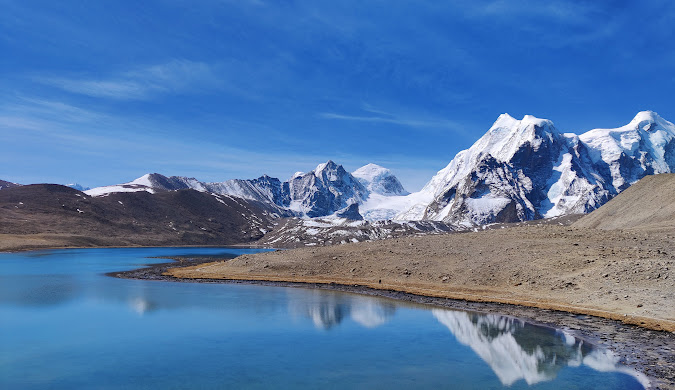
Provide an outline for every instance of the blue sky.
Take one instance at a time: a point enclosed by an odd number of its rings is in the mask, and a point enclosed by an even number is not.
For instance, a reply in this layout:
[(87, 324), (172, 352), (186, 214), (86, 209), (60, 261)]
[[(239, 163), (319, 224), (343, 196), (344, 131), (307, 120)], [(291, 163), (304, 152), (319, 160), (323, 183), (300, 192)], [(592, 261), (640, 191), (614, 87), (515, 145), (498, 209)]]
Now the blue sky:
[(551, 119), (561, 131), (579, 133), (597, 127), (615, 127), (628, 123), (639, 110), (650, 109), (675, 122), (673, 91), (675, 86), (675, 5), (669, 1), (350, 1), (180, 0), (108, 1), (0, 1), (0, 178), (21, 183), (52, 182), (97, 186), (128, 181), (149, 172), (196, 177), (204, 182), (256, 177), (265, 173), (285, 180), (296, 171), (308, 171), (330, 158), (351, 171), (371, 161), (392, 169), (409, 190), (417, 190), (461, 150), (468, 147), (489, 128), (499, 114), (506, 112), (519, 118), (526, 114)]

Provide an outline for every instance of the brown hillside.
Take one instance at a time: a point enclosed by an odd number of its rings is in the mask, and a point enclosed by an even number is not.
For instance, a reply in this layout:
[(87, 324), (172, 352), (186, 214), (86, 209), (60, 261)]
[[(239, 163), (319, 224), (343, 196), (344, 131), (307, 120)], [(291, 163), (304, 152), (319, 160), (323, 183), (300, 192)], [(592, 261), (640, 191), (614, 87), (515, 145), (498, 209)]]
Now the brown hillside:
[(572, 226), (582, 228), (594, 228), (606, 230), (619, 229), (638, 229), (646, 231), (673, 231), (675, 227), (675, 174), (660, 174), (647, 176), (627, 189), (610, 201), (598, 209), (580, 219)]
[[(8, 188), (0, 191), (0, 249), (21, 249), (25, 247), (46, 246), (114, 246), (141, 245), (151, 246), (178, 245), (224, 245), (250, 242), (260, 238), (272, 225), (272, 212), (263, 204), (233, 197), (217, 196), (192, 190), (169, 191), (153, 194), (142, 192), (117, 193), (101, 197), (91, 197), (82, 192), (65, 186), (49, 184), (39, 184)], [(12, 239), (18, 244), (11, 244)]]

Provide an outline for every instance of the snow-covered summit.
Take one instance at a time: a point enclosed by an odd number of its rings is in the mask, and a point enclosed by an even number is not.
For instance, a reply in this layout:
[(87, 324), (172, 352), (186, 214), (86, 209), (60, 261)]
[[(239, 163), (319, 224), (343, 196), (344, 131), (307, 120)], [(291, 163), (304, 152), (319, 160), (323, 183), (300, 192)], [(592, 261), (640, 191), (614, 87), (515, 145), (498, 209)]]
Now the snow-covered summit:
[(610, 172), (613, 187), (620, 191), (624, 189), (645, 175), (672, 172), (675, 167), (675, 146), (672, 141), (675, 137), (675, 126), (652, 111), (642, 111), (627, 125), (613, 129), (595, 129), (580, 135), (579, 139), (592, 149), (591, 157), (596, 164), (606, 164)]
[(316, 169), (300, 176), (293, 177), (288, 183), (288, 188), (290, 201), (288, 207), (292, 210), (308, 217), (316, 217), (329, 215), (354, 203), (361, 203), (367, 198), (368, 190), (355, 178), (341, 166), (330, 160), (325, 163), (319, 164)]
[(110, 186), (98, 187), (84, 191), (87, 195), (94, 196), (106, 196), (112, 193), (123, 192), (132, 192), (145, 191), (151, 193), (162, 191), (171, 191), (191, 188), (203, 192), (207, 191), (203, 184), (194, 178), (175, 176), (167, 177), (157, 173), (148, 173), (130, 182)]
[(408, 193), (394, 174), (388, 169), (372, 163), (370, 163), (352, 172), (352, 175), (372, 193), (388, 196), (397, 195), (407, 195)]
[(457, 223), (468, 226), (493, 222), (526, 220), (572, 213), (585, 213), (597, 208), (619, 192), (646, 175), (675, 171), (675, 126), (651, 111), (642, 111), (628, 124), (616, 129), (595, 129), (578, 136), (560, 133), (551, 121), (528, 115), (519, 120), (503, 113), (482, 137), (468, 149), (458, 153), (448, 166), (437, 173), (420, 192), (409, 195), (408, 209), (396, 215), (396, 219), (411, 220), (431, 219)]
[[(527, 114), (520, 121), (507, 114), (501, 114), (487, 132), (468, 149), (459, 152), (451, 162), (428, 182), (419, 193), (411, 197), (414, 203), (406, 210), (395, 217), (400, 220), (420, 220), (424, 219), (445, 220), (450, 214), (459, 213), (452, 208), (460, 206), (454, 202), (454, 193), (452, 189), (471, 181), (471, 175), (478, 169), (489, 175), (501, 168), (503, 177), (492, 177), (486, 185), (509, 182), (508, 164), (516, 161), (531, 171), (537, 170), (544, 161), (550, 165), (551, 161), (558, 159), (560, 146), (566, 144), (566, 137), (559, 132), (550, 120), (537, 118)], [(483, 210), (479, 214), (483, 216), (474, 215), (470, 220), (496, 217), (493, 212), (505, 206), (507, 197), (500, 195), (501, 191), (496, 191), (475, 205)], [(435, 199), (447, 197), (435, 203)], [(432, 210), (428, 207), (434, 202)], [(530, 205), (524, 205), (531, 209)]]

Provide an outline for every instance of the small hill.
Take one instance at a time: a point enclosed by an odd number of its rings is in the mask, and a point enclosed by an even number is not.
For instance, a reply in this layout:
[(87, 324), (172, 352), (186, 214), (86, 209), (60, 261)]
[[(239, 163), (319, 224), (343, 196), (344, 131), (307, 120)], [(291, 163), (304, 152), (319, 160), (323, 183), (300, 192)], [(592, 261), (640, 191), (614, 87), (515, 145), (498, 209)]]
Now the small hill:
[(139, 192), (114, 193), (107, 196), (93, 197), (70, 187), (52, 184), (37, 184), (8, 188), (0, 191), (0, 234), (28, 237), (38, 235), (56, 235), (67, 238), (64, 246), (83, 246), (97, 245), (108, 246), (143, 245), (223, 245), (251, 242), (260, 238), (268, 230), (272, 228), (272, 221), (277, 216), (262, 203), (229, 196), (214, 195), (189, 189), (152, 194), (143, 191)]
[(660, 174), (645, 177), (625, 190), (606, 204), (575, 222), (573, 226), (583, 228), (594, 228), (606, 230), (619, 229), (636, 229), (652, 231), (675, 230), (675, 174)]
[(9, 182), (4, 180), (0, 180), (0, 190), (9, 188), (14, 187), (20, 186), (20, 184)]

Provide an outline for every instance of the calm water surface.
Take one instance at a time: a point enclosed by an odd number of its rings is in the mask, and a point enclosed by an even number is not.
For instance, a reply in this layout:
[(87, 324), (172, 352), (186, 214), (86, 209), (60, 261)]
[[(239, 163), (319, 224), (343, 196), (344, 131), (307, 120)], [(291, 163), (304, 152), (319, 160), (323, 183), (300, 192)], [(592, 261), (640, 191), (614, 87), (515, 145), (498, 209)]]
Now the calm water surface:
[(616, 359), (610, 352), (594, 348), (560, 331), (537, 327), (516, 319), (411, 305), (391, 300), (319, 290), (245, 285), (200, 284), (116, 279), (102, 275), (107, 272), (125, 270), (164, 260), (147, 258), (153, 256), (202, 255), (251, 253), (257, 250), (218, 248), (136, 248), (55, 250), (0, 255), (0, 389), (215, 388), (252, 389), (306, 388), (417, 389), (425, 388), (478, 389), (642, 389), (643, 377), (616, 364)]

